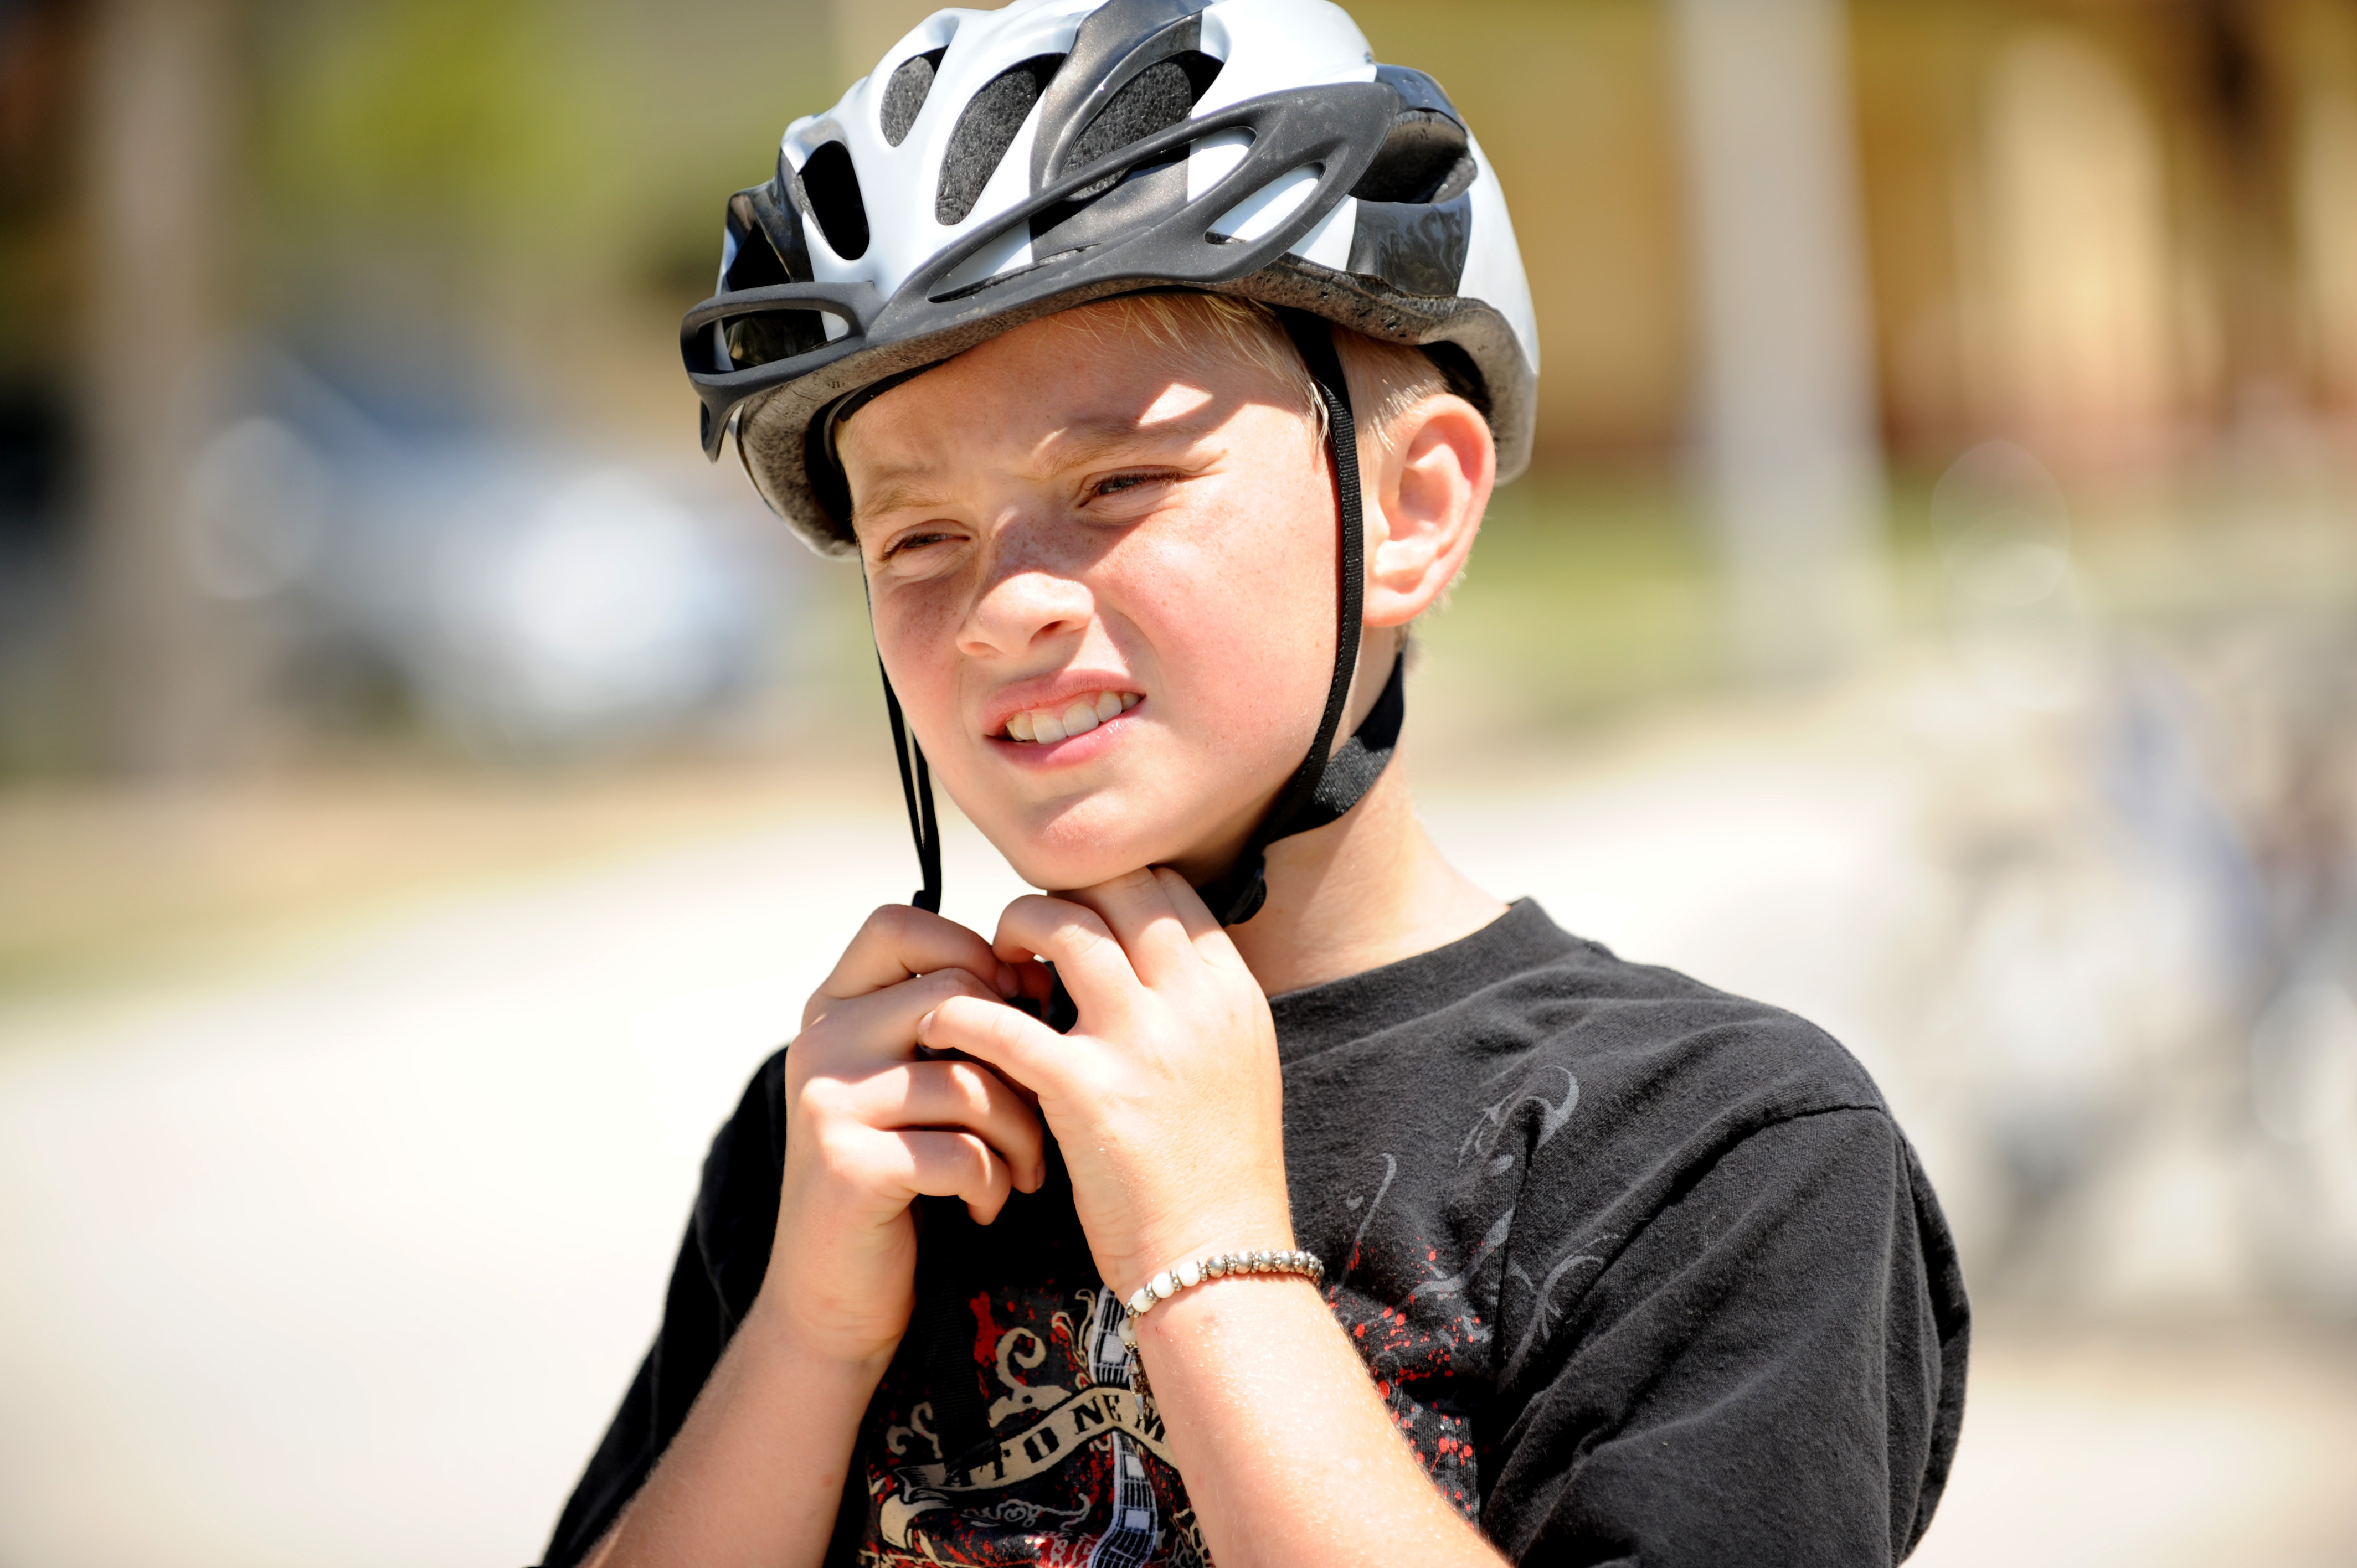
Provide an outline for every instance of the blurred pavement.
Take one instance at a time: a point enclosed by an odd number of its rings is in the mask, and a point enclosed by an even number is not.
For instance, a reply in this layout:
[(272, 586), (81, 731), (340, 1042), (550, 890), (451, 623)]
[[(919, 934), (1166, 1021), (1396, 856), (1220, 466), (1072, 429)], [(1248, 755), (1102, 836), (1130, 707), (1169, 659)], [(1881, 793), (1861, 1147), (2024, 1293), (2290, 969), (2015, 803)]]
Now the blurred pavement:
[[(0, 1563), (15, 1568), (257, 1568), (530, 1562), (650, 1336), (705, 1141), (868, 907), (906, 897), (912, 862), (896, 811), (722, 831), (705, 841), (382, 915), (222, 980), (176, 980), (0, 1004)], [(1780, 718), (1773, 745), (1735, 725), (1659, 729), (1576, 766), (1423, 790), (1434, 832), (1467, 872), (1501, 895), (1534, 894), (1569, 929), (1800, 1010), (1841, 1034), (1881, 1076), (1971, 1238), (1975, 1190), (1961, 1133), (1893, 1019), (1888, 952), (1932, 930), (1941, 891), (1921, 838), (1933, 779), (1902, 726), (1850, 712), (1819, 723)], [(2357, 1348), (2314, 1327), (2290, 1335), (2247, 1313), (2139, 1335), (2041, 1319), (2035, 1333), (1988, 1321), (1954, 1489), (1920, 1563), (2318, 1564), (2357, 1558)], [(1019, 885), (962, 822), (950, 834), (949, 913), (984, 928)]]

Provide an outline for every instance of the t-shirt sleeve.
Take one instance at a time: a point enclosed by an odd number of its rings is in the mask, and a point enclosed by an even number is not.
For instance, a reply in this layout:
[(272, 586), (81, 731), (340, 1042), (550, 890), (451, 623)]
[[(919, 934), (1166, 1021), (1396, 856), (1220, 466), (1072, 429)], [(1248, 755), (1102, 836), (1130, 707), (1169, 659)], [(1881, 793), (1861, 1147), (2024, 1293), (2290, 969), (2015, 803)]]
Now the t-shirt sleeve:
[(783, 1151), (782, 1051), (756, 1073), (734, 1115), (716, 1136), (705, 1164), (694, 1209), (671, 1276), (659, 1330), (608, 1430), (560, 1516), (544, 1558), (546, 1568), (573, 1568), (602, 1540), (670, 1444), (759, 1289), (774, 1232)]
[(1760, 1128), (1684, 1176), (1631, 1237), (1555, 1240), (1567, 1271), (1553, 1299), (1537, 1293), (1535, 1329), (1509, 1338), (1533, 1347), (1503, 1369), (1508, 1386), (1528, 1391), (1495, 1444), (1482, 1520), (1486, 1530), (1517, 1563), (1670, 1566), (1892, 1563), (1912, 1549), (1936, 1504), (1961, 1417), (1968, 1322), (1953, 1252), (1913, 1153), (1882, 1111), (1857, 1107), (1801, 1115)]

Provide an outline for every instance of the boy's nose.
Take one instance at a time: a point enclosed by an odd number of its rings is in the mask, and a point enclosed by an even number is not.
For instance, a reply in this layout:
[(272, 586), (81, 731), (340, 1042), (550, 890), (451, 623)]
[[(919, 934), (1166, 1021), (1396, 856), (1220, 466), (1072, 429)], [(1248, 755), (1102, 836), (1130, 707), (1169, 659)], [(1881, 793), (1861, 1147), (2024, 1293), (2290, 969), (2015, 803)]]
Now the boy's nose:
[(1006, 572), (992, 582), (979, 597), (959, 635), (960, 651), (975, 656), (1023, 654), (1044, 642), (1083, 633), (1093, 617), (1093, 596), (1081, 582), (1051, 571), (1032, 567)]

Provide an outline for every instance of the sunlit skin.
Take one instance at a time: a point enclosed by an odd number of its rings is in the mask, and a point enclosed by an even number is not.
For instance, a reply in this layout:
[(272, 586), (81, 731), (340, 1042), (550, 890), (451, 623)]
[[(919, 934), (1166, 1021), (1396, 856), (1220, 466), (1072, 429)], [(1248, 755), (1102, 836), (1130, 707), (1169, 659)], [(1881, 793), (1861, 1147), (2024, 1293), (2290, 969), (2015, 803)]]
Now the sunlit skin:
[[(786, 1063), (787, 1135), (772, 1269), (674, 1442), (591, 1562), (600, 1564), (817, 1564), (824, 1554), (864, 1412), (911, 1319), (917, 1196), (957, 1197), (984, 1223), (1044, 1178), (1045, 1135), (1058, 1140), (1099, 1273), (1124, 1298), (1155, 1270), (1211, 1251), (1293, 1247), (1271, 994), (1424, 952), (1485, 926), (1503, 907), (1448, 867), (1422, 832), (1396, 765), (1342, 820), (1271, 846), (1266, 908), (1248, 924), (1223, 930), (1189, 886), (1224, 867), (1310, 744), (1334, 660), (1336, 528), (1331, 475), (1297, 389), (1239, 357), (1177, 356), (1100, 313), (1091, 324), (1056, 317), (1016, 329), (880, 396), (843, 427), (841, 445), (884, 663), (944, 787), (1026, 878), (1050, 890), (1010, 904), (992, 938), (905, 906), (872, 915), (807, 1007)], [(1138, 1325), (1139, 1353), (1208, 1546), (1222, 1565), (1497, 1563), (1501, 1560), (1431, 1487), (1319, 1294), (1303, 1281), (1210, 1281), (1157, 1307)], [(1389, 671), (1400, 628), (1435, 603), (1467, 558), (1495, 469), (1489, 429), (1469, 404), (1435, 393), (1398, 419), (1389, 446), (1362, 443), (1367, 506), (1366, 632), (1347, 723), (1361, 719)], [(1106, 691), (1138, 700), (1090, 732), (1043, 746), (1008, 738), (1009, 716)], [(1079, 1024), (1060, 1036), (1003, 1000), (1045, 993), (1049, 959), (1077, 1003)]]

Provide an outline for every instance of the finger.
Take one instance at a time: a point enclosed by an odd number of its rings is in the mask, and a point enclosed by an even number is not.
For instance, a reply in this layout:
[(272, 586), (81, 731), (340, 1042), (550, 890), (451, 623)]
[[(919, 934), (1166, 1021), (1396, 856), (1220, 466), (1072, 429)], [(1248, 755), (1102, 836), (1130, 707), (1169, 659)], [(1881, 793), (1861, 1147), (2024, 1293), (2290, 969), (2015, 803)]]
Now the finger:
[(1027, 1088), (1044, 1098), (1070, 1085), (1073, 1069), (1082, 1054), (1073, 1037), (1061, 1035), (1014, 1008), (953, 996), (920, 1022), (918, 1037), (930, 1047), (957, 1050), (996, 1069), (1015, 1086)]
[(848, 1088), (844, 1099), (845, 1107), (868, 1126), (888, 1131), (931, 1130), (970, 1132), (981, 1137), (1009, 1168), (1017, 1189), (1035, 1192), (1045, 1180), (1045, 1141), (1039, 1120), (1029, 1103), (998, 1073), (977, 1062), (917, 1062), (872, 1076)]
[(1138, 977), (1149, 987), (1162, 985), (1183, 969), (1201, 962), (1167, 889), (1152, 869), (1141, 869), (1065, 897), (1096, 912), (1123, 949)]
[(1102, 1010), (1115, 1017), (1127, 1015), (1139, 981), (1135, 969), (1103, 918), (1093, 910), (1067, 899), (1032, 895), (1015, 899), (1001, 915), (995, 947), (999, 957), (1015, 962), (1036, 954), (1053, 961), (1068, 991), (1084, 1011)]
[(1207, 962), (1218, 967), (1248, 973), (1249, 970), (1227, 931), (1187, 879), (1169, 866), (1157, 866), (1153, 870), (1196, 952)]
[(804, 1010), (805, 1026), (835, 1002), (879, 990), (920, 975), (954, 967), (966, 970), (1006, 997), (1016, 993), (1017, 983), (1011, 967), (1001, 961), (977, 932), (933, 913), (904, 905), (888, 905), (873, 911)]
[(940, 1131), (906, 1131), (879, 1134), (885, 1142), (877, 1156), (895, 1183), (909, 1195), (963, 1198), (976, 1222), (986, 1225), (996, 1219), (1013, 1187), (1008, 1168), (983, 1140), (972, 1133)]
[(801, 1057), (797, 1066), (803, 1071), (842, 1070), (848, 1066), (911, 1059), (916, 1054), (919, 1021), (952, 996), (983, 999), (991, 1006), (1005, 1007), (999, 997), (964, 969), (943, 969), (884, 989), (832, 1003), (796, 1039), (791, 1049)]

